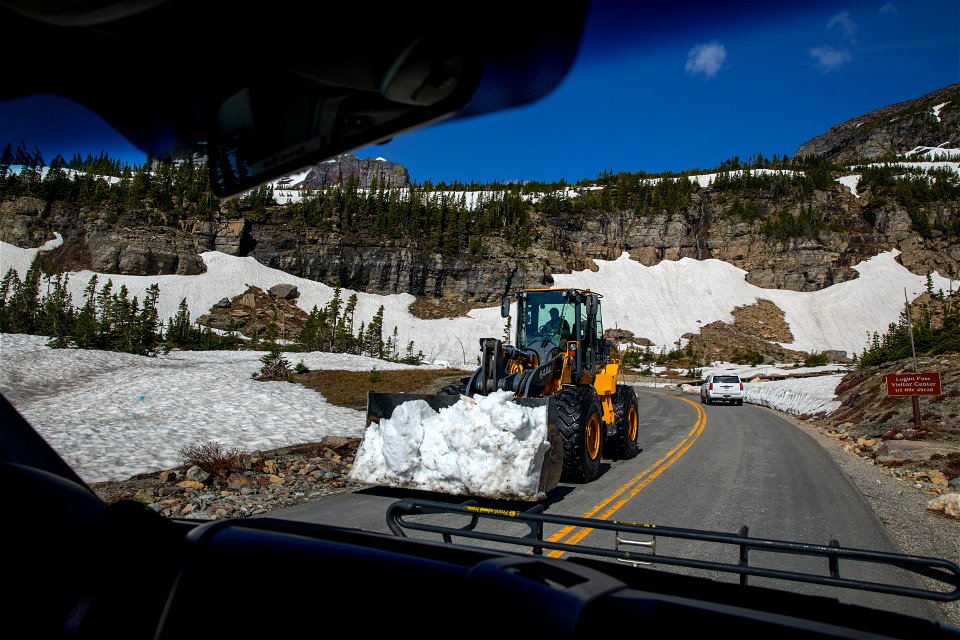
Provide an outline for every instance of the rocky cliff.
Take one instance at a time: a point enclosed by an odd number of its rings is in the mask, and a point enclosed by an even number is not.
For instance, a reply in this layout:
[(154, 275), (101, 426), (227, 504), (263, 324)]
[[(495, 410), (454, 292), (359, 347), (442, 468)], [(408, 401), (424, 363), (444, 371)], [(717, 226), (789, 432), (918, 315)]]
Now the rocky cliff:
[(320, 189), (347, 182), (353, 178), (357, 181), (359, 188), (368, 189), (377, 186), (385, 188), (402, 188), (410, 185), (409, 171), (401, 164), (392, 162), (382, 158), (370, 158), (360, 159), (352, 154), (343, 154), (331, 159), (320, 163), (311, 168), (302, 182), (290, 185), (294, 189)]
[[(747, 271), (746, 280), (761, 287), (813, 291), (856, 277), (852, 266), (890, 248), (900, 248), (902, 264), (922, 275), (929, 270), (960, 272), (960, 249), (945, 237), (924, 238), (914, 231), (908, 213), (890, 202), (879, 205), (867, 196), (857, 198), (838, 182), (833, 189), (815, 194), (806, 206), (815, 206), (830, 223), (814, 237), (776, 238), (761, 234), (762, 220), (748, 221), (730, 212), (730, 196), (707, 187), (696, 192), (691, 206), (680, 214), (663, 213), (638, 219), (629, 212), (600, 212), (571, 228), (569, 223), (532, 214), (536, 236), (529, 248), (518, 248), (502, 235), (487, 236), (482, 256), (456, 255), (425, 252), (413, 241), (386, 240), (362, 233), (337, 233), (292, 227), (289, 212), (276, 207), (264, 221), (229, 227), (220, 226), (204, 238), (207, 248), (229, 248), (228, 253), (250, 256), (267, 265), (301, 277), (380, 294), (404, 293), (482, 304), (495, 304), (504, 293), (518, 287), (550, 285), (552, 274), (595, 268), (594, 259), (614, 259), (626, 252), (646, 266), (681, 258), (720, 259)], [(760, 206), (776, 207), (760, 198)], [(248, 251), (232, 250), (244, 246)]]

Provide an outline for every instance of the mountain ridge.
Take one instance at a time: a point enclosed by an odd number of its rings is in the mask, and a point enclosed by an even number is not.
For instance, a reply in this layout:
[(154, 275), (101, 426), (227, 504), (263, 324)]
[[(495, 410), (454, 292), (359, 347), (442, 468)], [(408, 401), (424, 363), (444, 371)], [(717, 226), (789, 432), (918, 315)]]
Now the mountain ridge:
[(851, 162), (863, 159), (874, 159), (897, 154), (905, 154), (918, 147), (936, 148), (950, 142), (956, 144), (960, 137), (960, 82), (936, 90), (914, 99), (882, 107), (835, 125), (824, 133), (800, 145), (795, 155), (814, 155), (835, 162)]
[[(212, 212), (182, 215), (151, 203), (149, 191), (133, 204), (85, 204), (36, 193), (5, 193), (0, 204), (0, 241), (33, 248), (59, 234), (64, 243), (45, 255), (46, 270), (158, 276), (163, 274), (198, 275), (206, 268), (199, 256), (208, 250), (250, 259), (293, 276), (376, 295), (410, 294), (416, 298), (409, 311), (422, 318), (461, 317), (471, 309), (498, 305), (501, 296), (516, 288), (553, 285), (559, 275), (597, 270), (597, 261), (617, 259), (625, 253), (644, 267), (685, 258), (722, 260), (743, 270), (746, 282), (763, 288), (813, 292), (858, 277), (854, 266), (893, 248), (899, 252), (898, 261), (916, 275), (960, 273), (957, 162), (939, 162), (952, 174), (912, 174), (902, 163), (845, 167), (818, 158), (728, 160), (710, 175), (653, 177), (642, 173), (601, 174), (596, 181), (572, 185), (510, 184), (489, 192), (432, 191), (410, 183), (406, 167), (377, 159), (361, 159), (349, 154), (310, 169), (321, 182), (336, 175), (340, 186), (312, 190), (299, 202), (284, 202), (279, 194), (293, 191), (294, 180), (221, 204)], [(875, 129), (891, 123), (891, 113), (920, 108), (930, 111), (921, 122), (954, 121), (960, 101), (941, 100), (960, 84), (896, 106)], [(388, 188), (395, 175), (403, 186)], [(194, 318), (210, 310), (195, 309)]]

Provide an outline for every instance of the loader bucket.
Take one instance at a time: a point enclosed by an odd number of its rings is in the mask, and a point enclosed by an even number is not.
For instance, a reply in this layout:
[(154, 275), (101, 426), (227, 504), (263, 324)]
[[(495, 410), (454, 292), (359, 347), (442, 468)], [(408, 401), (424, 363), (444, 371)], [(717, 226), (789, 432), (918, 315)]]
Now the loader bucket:
[[(544, 455), (542, 465), (536, 472), (539, 476), (536, 491), (527, 491), (508, 494), (476, 488), (469, 493), (455, 492), (460, 495), (468, 495), (498, 499), (518, 499), (528, 501), (535, 501), (545, 498), (546, 494), (558, 485), (562, 471), (563, 459), (562, 440), (557, 428), (556, 409), (553, 398), (514, 398), (509, 401), (525, 407), (546, 407), (546, 417), (547, 429), (546, 442), (548, 446)], [(386, 393), (368, 392), (366, 426), (361, 450), (362, 452), (372, 424), (391, 419), (396, 409), (405, 403), (414, 400), (424, 400), (435, 413), (461, 402), (463, 396), (440, 394)], [(420, 486), (408, 481), (400, 482), (393, 479), (370, 481), (370, 478), (359, 478), (360, 482), (420, 490), (443, 491), (433, 486)]]

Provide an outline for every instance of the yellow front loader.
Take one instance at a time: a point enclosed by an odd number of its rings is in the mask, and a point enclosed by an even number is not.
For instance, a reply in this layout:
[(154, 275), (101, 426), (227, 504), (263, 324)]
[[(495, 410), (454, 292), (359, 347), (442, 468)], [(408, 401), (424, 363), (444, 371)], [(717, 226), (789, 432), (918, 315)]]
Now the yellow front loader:
[(471, 398), (499, 391), (512, 391), (513, 401), (528, 406), (542, 406), (546, 409), (548, 450), (539, 473), (539, 489), (533, 497), (539, 498), (562, 482), (588, 483), (598, 476), (603, 458), (625, 459), (635, 456), (638, 450), (638, 399), (633, 387), (621, 382), (620, 354), (615, 344), (604, 338), (601, 311), (601, 294), (585, 289), (521, 289), (502, 300), (501, 315), (507, 318), (515, 301), (515, 342), (512, 346), (492, 337), (480, 339), (480, 366), (459, 384), (445, 387), (434, 395), (371, 392), (368, 396), (367, 426), (390, 418), (397, 407), (413, 399), (423, 399), (436, 410), (453, 405), (465, 396)]

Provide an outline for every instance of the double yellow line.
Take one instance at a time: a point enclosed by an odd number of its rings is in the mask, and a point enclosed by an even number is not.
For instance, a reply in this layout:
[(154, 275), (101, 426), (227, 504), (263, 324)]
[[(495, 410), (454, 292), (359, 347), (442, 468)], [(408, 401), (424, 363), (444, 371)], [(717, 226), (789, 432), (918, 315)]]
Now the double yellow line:
[[(697, 410), (697, 417), (694, 425), (684, 438), (666, 454), (620, 487), (610, 496), (585, 513), (582, 517), (606, 520), (616, 513), (619, 509), (686, 453), (703, 431), (706, 424), (706, 410), (698, 404), (688, 399), (668, 394), (657, 393), (689, 403)], [(582, 527), (567, 526), (548, 538), (550, 542), (562, 542), (575, 545), (590, 533), (594, 529)], [(550, 557), (560, 557), (565, 552), (557, 550), (553, 550), (546, 554)]]

